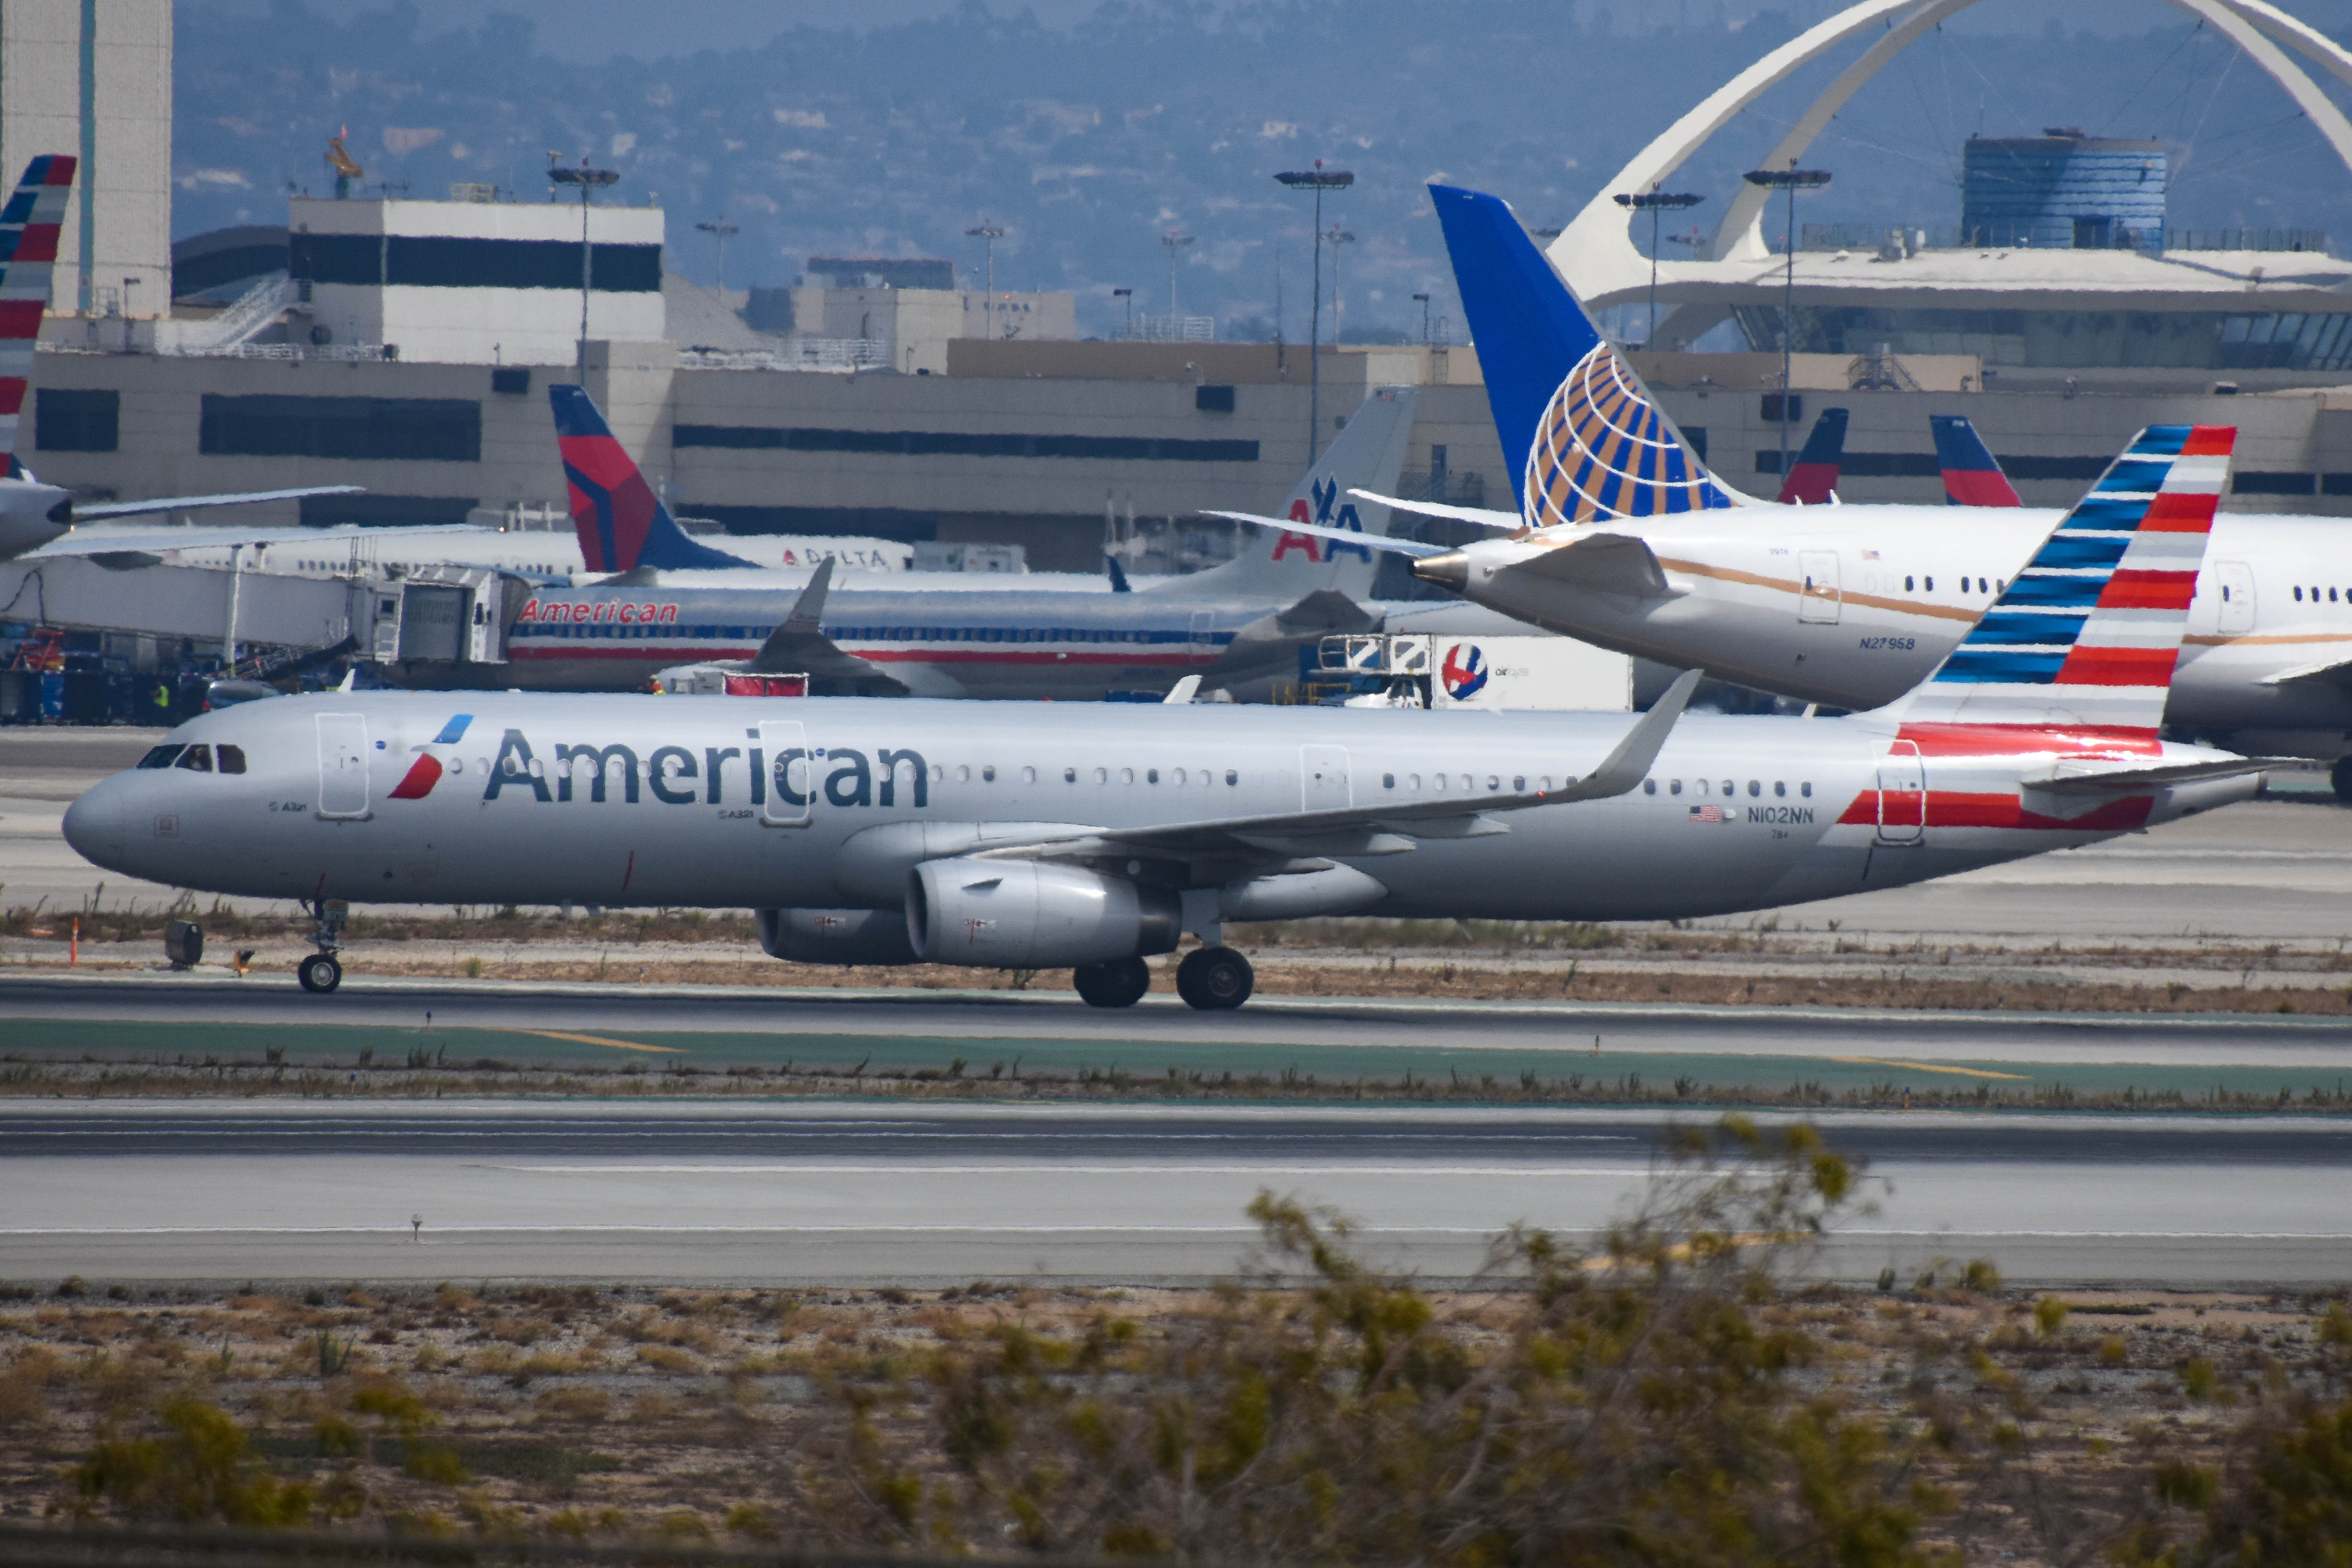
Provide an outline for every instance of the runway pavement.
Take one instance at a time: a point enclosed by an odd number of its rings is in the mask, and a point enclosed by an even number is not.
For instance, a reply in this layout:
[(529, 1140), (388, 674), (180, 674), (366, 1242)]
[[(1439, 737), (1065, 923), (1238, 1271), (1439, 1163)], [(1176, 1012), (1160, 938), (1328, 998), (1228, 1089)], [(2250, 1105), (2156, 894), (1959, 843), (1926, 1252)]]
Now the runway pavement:
[[(770, 1283), (951, 1283), (971, 1279), (1196, 1282), (1249, 1265), (1255, 1238), (1242, 1209), (1262, 1189), (1335, 1205), (1362, 1223), (1361, 1242), (1379, 1261), (1443, 1279), (1472, 1275), (1497, 1230), (1520, 1220), (1587, 1237), (1642, 1199), (1661, 1119), (1645, 1113), (1501, 1110), (799, 1105), (157, 1103), (103, 1107), (50, 1101), (0, 1105), (0, 1277), (15, 1279), (403, 1279), (549, 1278)], [(1862, 1280), (1890, 1266), (1906, 1278), (1937, 1258), (1989, 1258), (2021, 1283), (2327, 1285), (2352, 1278), (2352, 1125), (2288, 1118), (2235, 1121), (1869, 1115), (1825, 1119), (1833, 1144), (1870, 1157), (1872, 1212), (1842, 1222), (1811, 1268)]]
[(1234, 1013), (1198, 1014), (1169, 996), (1110, 1016), (1060, 992), (874, 992), (352, 980), (333, 997), (309, 996), (278, 978), (0, 978), (0, 1058), (202, 1063), (207, 1060), (260, 1062), (272, 1050), (295, 1066), (394, 1065), (425, 1055), (436, 1064), (636, 1064), (651, 1071), (673, 1067), (957, 1071), (976, 1079), (1118, 1071), (1132, 1079), (1295, 1074), (1339, 1094), (1353, 1080), (1535, 1079), (1546, 1085), (1616, 1083), (1627, 1073), (1718, 1089), (1815, 1083), (1832, 1089), (1908, 1082), (2114, 1091), (2299, 1095), (2352, 1074), (2352, 1033), (2337, 1020), (2285, 1016), (1880, 1012), (1864, 1009), (1265, 998)]

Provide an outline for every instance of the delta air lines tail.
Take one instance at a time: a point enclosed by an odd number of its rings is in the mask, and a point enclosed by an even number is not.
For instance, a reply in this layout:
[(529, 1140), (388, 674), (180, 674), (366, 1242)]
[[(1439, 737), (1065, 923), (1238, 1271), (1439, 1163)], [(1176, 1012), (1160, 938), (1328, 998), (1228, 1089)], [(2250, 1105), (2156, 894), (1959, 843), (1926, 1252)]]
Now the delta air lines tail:
[(17, 426), (32, 369), (37, 341), (50, 291), (63, 216), (78, 165), (75, 156), (46, 153), (31, 159), (0, 216), (0, 452), (6, 455), (8, 477), (19, 477), (22, 468), (16, 456)]
[(558, 384), (549, 389), (572, 517), (586, 572), (625, 574), (645, 567), (665, 570), (739, 569), (754, 563), (700, 544), (686, 534), (610, 430), (595, 403), (582, 386)]
[(1969, 420), (1957, 416), (1930, 416), (1930, 422), (1948, 503), (1954, 506), (2018, 508), (2021, 500)]
[(1713, 477), (1614, 350), (1501, 198), (1435, 184), (1431, 189), (1480, 361), (1497, 430), (1526, 527), (1538, 528), (1727, 508), (1746, 500)]
[(1832, 503), (1840, 476), (1843, 444), (1848, 427), (1850, 410), (1834, 407), (1822, 410), (1791, 467), (1777, 499), (1780, 504), (1818, 505)]

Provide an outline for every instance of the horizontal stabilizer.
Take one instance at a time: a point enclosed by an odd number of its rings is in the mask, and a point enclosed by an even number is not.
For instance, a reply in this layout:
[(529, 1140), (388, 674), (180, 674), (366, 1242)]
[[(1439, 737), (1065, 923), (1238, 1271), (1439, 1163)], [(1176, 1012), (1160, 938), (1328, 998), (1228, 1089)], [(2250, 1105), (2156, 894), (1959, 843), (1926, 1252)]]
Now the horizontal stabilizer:
[(1352, 489), (1349, 492), (1351, 496), (1395, 510), (1507, 532), (1516, 532), (1524, 526), (1517, 513), (1487, 509), (1465, 507), (1427, 501), (1401, 500), (1362, 489)]
[(2273, 687), (2305, 680), (2352, 676), (2352, 657), (2316, 662), (2295, 667), (2260, 678), (2256, 684)]
[(1636, 536), (1612, 533), (1589, 533), (1502, 570), (1512, 574), (1552, 581), (1591, 592), (1645, 598), (1665, 597), (1675, 594), (1649, 544)]
[(2024, 787), (2063, 795), (2095, 795), (2140, 793), (2171, 784), (2241, 776), (2283, 767), (2310, 765), (2302, 759), (2234, 757), (2221, 760), (2157, 766), (2118, 765), (2090, 758), (2057, 758), (2044, 773), (2024, 776), (2020, 782)]

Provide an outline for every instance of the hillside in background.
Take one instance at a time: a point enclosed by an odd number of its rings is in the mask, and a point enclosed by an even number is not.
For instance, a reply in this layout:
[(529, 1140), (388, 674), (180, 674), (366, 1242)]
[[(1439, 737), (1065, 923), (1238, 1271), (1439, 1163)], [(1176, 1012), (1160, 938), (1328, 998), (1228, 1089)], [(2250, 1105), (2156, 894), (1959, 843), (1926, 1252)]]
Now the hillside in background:
[[(763, 43), (661, 59), (558, 58), (527, 17), (501, 14), (454, 32), (409, 5), (341, 16), (283, 0), (262, 16), (199, 3), (181, 7), (177, 50), (174, 233), (184, 236), (234, 223), (283, 222), (289, 186), (325, 192), (324, 141), (344, 126), (368, 179), (437, 197), (454, 182), (484, 182), (543, 200), (550, 152), (618, 169), (617, 196), (668, 209), (672, 268), (709, 283), (714, 248), (691, 225), (722, 216), (742, 226), (726, 258), (729, 285), (792, 283), (811, 254), (945, 255), (977, 282), (980, 246), (963, 233), (985, 217), (1008, 231), (996, 248), (1000, 288), (1076, 289), (1083, 331), (1116, 330), (1112, 287), (1134, 287), (1140, 309), (1167, 310), (1169, 230), (1196, 237), (1176, 269), (1179, 310), (1218, 316), (1220, 336), (1270, 334), (1305, 337), (1309, 226), (1304, 205), (1269, 177), (1322, 156), (1359, 177), (1326, 216), (1355, 236), (1339, 262), (1349, 337), (1420, 331), (1419, 290), (1459, 321), (1423, 182), (1440, 176), (1504, 194), (1533, 226), (1563, 223), (1648, 139), (1742, 67), (1821, 16), (1821, 6), (1733, 18), (1709, 0), (1643, 10), (1640, 33), (1608, 7), (1515, 0), (1300, 0), (1294, 4), (1118, 3), (1059, 26), (968, 5), (942, 18), (852, 29), (796, 26)], [(1961, 142), (2063, 124), (2175, 142), (2175, 226), (2315, 227), (2352, 242), (2352, 178), (2283, 93), (2222, 40), (2151, 5), (2147, 31), (2095, 35), (2061, 26), (1948, 29), (1920, 44), (1856, 99), (1808, 158), (1838, 176), (1800, 220), (1935, 226), (1957, 222)], [(1736, 121), (1676, 183), (1709, 195), (1703, 220), (1843, 60), (1822, 64)]]

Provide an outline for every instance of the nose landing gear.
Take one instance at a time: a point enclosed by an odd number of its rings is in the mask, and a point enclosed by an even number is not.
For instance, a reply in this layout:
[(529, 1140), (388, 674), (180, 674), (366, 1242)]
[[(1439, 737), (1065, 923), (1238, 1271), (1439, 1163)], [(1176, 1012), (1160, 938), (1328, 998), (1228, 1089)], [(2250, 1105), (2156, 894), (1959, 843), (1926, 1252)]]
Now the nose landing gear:
[(313, 940), (319, 950), (301, 960), (297, 968), (297, 981), (305, 992), (315, 994), (333, 993), (342, 981), (342, 971), (338, 955), (341, 928), (348, 916), (348, 904), (341, 900), (317, 900), (305, 902), (314, 920)]

